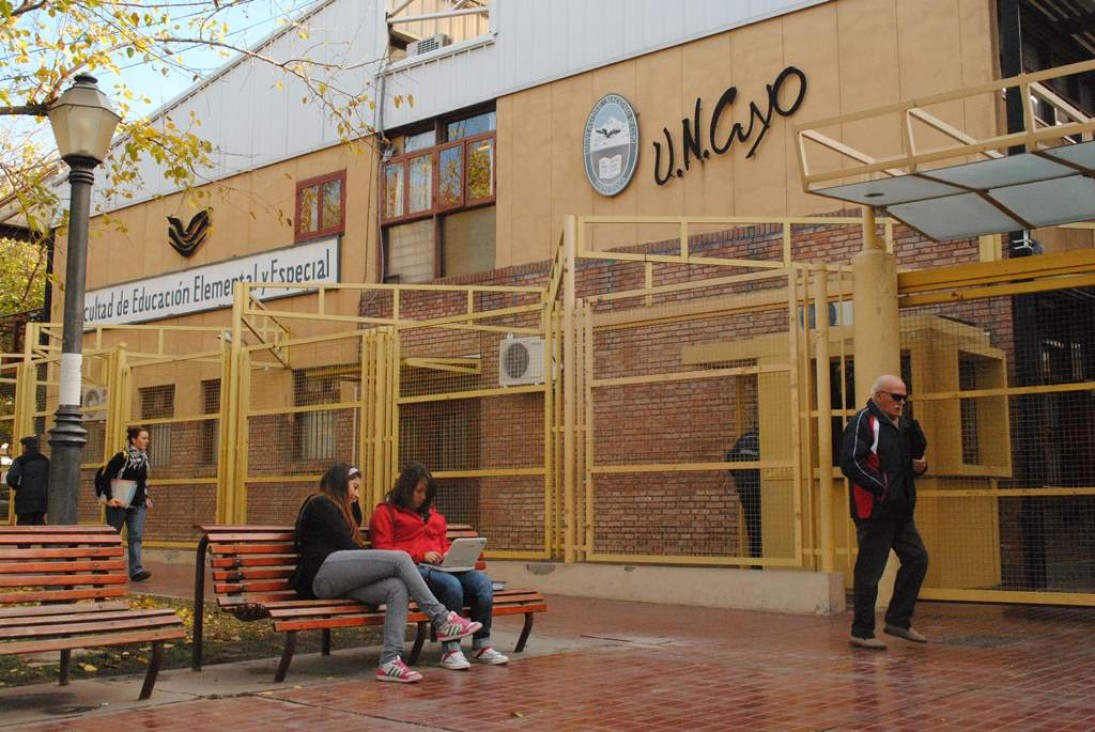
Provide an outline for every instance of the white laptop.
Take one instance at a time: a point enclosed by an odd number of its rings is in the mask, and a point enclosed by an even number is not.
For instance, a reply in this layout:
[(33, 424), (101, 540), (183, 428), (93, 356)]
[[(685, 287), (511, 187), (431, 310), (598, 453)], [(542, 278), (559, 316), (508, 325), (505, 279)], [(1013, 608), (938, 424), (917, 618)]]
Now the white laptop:
[(462, 572), (474, 569), (487, 541), (486, 537), (475, 537), (473, 538), (459, 538), (453, 541), (441, 564), (433, 568), (447, 572)]

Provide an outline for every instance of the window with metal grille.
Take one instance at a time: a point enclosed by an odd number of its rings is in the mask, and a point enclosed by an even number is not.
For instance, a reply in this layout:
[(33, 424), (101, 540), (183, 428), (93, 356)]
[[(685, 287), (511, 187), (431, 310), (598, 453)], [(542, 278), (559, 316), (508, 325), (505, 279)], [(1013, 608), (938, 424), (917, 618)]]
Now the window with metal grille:
[[(201, 422), (199, 446), (199, 459), (202, 464), (215, 464), (219, 442), (219, 419), (208, 419)], [(201, 381), (203, 414), (219, 414), (220, 404), (221, 383), (219, 379)]]
[[(336, 457), (337, 449), (336, 437), (337, 423), (337, 412), (333, 410), (323, 410), (296, 413), (294, 423), (294, 441), (298, 460), (324, 460)], [(312, 406), (322, 404), (339, 402), (338, 376), (327, 369), (320, 371), (299, 371), (295, 373), (295, 384), (294, 393), (296, 406)]]
[[(141, 408), (141, 419), (145, 421), (173, 417), (174, 413), (175, 389), (174, 384), (138, 389)], [(165, 466), (171, 462), (171, 442), (172, 424), (154, 424), (149, 426), (150, 445), (148, 452), (150, 461), (153, 467)]]

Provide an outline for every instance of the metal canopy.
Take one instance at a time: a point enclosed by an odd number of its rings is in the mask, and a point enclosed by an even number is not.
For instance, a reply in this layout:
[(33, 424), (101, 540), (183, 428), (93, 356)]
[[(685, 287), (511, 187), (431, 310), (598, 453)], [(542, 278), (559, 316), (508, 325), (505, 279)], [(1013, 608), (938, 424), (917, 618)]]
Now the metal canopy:
[(1056, 150), (1040, 151), (840, 186), (812, 189), (814, 193), (858, 204), (885, 208), (888, 214), (935, 240), (949, 240), (1057, 225), (1095, 218), (1095, 142), (1085, 142), (1054, 155)]
[[(921, 100), (824, 120), (797, 128), (804, 190), (850, 203), (878, 208), (931, 238), (942, 241), (1095, 220), (1095, 121), (1042, 84), (1054, 78), (1095, 70), (1095, 62), (1086, 62), (1000, 81)], [(944, 108), (945, 103), (979, 96), (990, 99), (1008, 87), (1018, 87), (1026, 106), (1027, 130), (980, 141), (935, 116), (927, 107)], [(847, 123), (891, 120), (896, 116), (902, 120), (905, 146), (902, 154), (876, 159), (824, 133), (820, 129), (844, 129)], [(811, 172), (807, 143), (837, 152), (843, 158), (839, 167), (825, 172)], [(937, 135), (949, 138), (949, 144), (922, 151), (917, 149), (917, 125), (930, 127)], [(1035, 102), (1053, 107), (1053, 124), (1044, 122), (1035, 115)]]

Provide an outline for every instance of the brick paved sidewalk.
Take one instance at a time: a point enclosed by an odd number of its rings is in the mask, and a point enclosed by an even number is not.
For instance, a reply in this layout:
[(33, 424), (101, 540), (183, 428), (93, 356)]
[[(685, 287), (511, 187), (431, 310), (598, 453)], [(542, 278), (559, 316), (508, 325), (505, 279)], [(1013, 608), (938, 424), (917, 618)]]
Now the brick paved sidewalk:
[[(371, 679), (378, 649), (337, 650), (331, 658), (300, 656), (284, 685), (270, 682), (277, 659), (207, 669), (198, 675), (182, 669), (164, 673), (150, 702), (135, 702), (138, 680), (81, 681), (65, 688), (0, 689), (0, 719), (6, 728), (23, 732), (153, 729), (164, 732), (230, 729), (236, 732), (283, 730), (338, 732), (342, 730), (642, 730), (649, 729), (720, 730), (1095, 730), (1095, 609), (1038, 608), (921, 604), (916, 626), (933, 640), (925, 647), (886, 637), (890, 647), (885, 653), (850, 649), (846, 638), (850, 616), (812, 617), (551, 597), (551, 611), (538, 617), (529, 651), (505, 667), (474, 667), (466, 673), (437, 669), (437, 646), (428, 649), (419, 667), (427, 677), (418, 685), (379, 684)], [(495, 635), (501, 647), (511, 647), (518, 625), (502, 620)]]

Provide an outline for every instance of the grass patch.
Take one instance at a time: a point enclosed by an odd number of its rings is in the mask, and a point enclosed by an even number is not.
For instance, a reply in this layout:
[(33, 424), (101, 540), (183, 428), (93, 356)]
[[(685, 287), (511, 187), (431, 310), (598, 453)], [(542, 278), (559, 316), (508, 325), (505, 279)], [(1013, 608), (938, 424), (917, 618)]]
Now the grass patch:
[[(220, 611), (211, 603), (205, 605), (203, 666), (258, 659), (280, 657), (286, 634), (274, 632), (270, 620), (243, 622), (231, 615)], [(144, 673), (151, 658), (151, 644), (88, 648), (86, 653), (74, 654), (71, 664), (72, 679), (82, 679)], [(46, 683), (56, 683), (59, 675), (59, 652), (30, 656), (0, 656), (0, 688)], [(139, 595), (132, 595), (127, 598), (133, 608), (172, 608), (182, 618), (187, 629), (187, 638), (183, 641), (165, 644), (163, 669), (190, 669), (193, 638), (193, 603), (185, 600)], [(380, 628), (347, 628), (332, 630), (332, 649), (380, 645)], [(296, 655), (320, 651), (321, 631), (298, 633)]]

